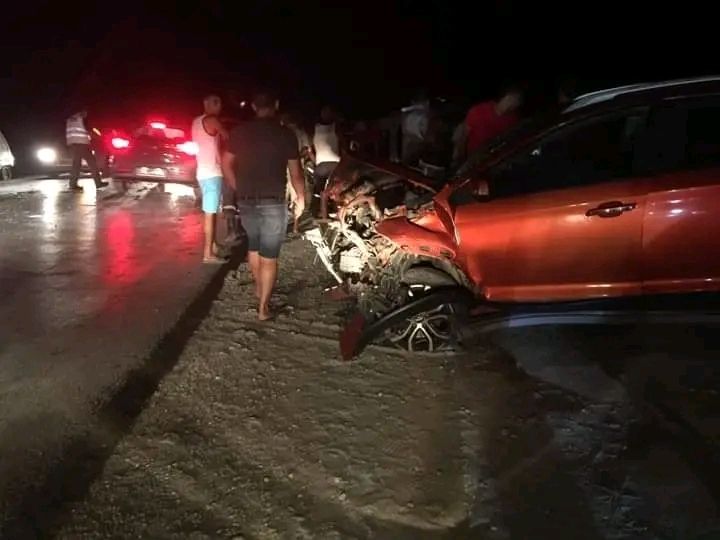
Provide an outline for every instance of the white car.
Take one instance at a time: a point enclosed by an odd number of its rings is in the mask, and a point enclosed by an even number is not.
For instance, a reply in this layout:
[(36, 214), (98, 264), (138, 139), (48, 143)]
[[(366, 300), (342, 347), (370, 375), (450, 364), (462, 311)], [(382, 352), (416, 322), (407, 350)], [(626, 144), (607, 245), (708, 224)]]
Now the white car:
[(15, 159), (5, 138), (0, 131), (0, 180), (9, 180), (12, 176), (12, 169), (15, 164)]

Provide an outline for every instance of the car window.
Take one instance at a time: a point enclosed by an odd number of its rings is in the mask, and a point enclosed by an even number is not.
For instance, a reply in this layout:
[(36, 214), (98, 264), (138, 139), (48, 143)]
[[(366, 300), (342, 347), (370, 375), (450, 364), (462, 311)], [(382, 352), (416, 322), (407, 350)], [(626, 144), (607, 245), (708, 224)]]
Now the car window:
[(552, 127), (558, 120), (557, 115), (551, 114), (535, 116), (525, 120), (505, 133), (497, 137), (492, 139), (471, 154), (463, 164), (458, 169), (455, 175), (458, 178), (466, 177), (478, 168), (494, 154), (503, 148), (512, 146), (523, 140)]
[(184, 137), (185, 133), (182, 129), (174, 128), (169, 128), (155, 129), (148, 126), (144, 126), (137, 129), (134, 133), (134, 138), (173, 139), (180, 139)]
[(649, 119), (647, 132), (644, 136), (638, 156), (638, 168), (648, 173), (668, 172), (720, 166), (720, 100), (714, 99), (678, 101), (670, 102), (654, 110)]
[(586, 185), (631, 176), (633, 171), (634, 148), (637, 137), (643, 128), (646, 116), (644, 109), (586, 120), (562, 129), (527, 147), (492, 168), (488, 175), (491, 197), (499, 197)]

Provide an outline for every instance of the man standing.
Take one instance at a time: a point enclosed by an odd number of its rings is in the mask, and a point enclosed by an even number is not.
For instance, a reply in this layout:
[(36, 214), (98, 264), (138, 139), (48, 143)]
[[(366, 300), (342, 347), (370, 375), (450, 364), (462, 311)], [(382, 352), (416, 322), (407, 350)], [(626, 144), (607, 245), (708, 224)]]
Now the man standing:
[(329, 178), (340, 160), (340, 155), (343, 144), (338, 127), (337, 114), (331, 106), (324, 106), (321, 111), (319, 122), (314, 125), (313, 143), (315, 154), (315, 165), (313, 183), (313, 197), (311, 209), (311, 214), (316, 215), (320, 195), (325, 188)]
[(257, 117), (254, 121), (238, 125), (231, 131), (228, 150), (223, 157), (223, 172), (236, 187), (236, 196), (239, 213), (248, 238), (248, 261), (255, 283), (256, 294), (259, 302), (258, 319), (264, 321), (272, 317), (269, 307), (270, 297), (276, 281), (280, 249), (287, 232), (287, 208), (285, 202), (286, 170), (288, 170), (294, 191), (294, 214), (297, 219), (305, 209), (305, 188), (300, 164), (297, 139), (291, 130), (283, 126), (275, 119), (278, 103), (271, 94), (261, 93), (254, 98), (252, 105)]
[(408, 166), (416, 166), (424, 148), (429, 125), (430, 109), (430, 102), (424, 91), (420, 91), (413, 101), (411, 105), (401, 109), (402, 156), (402, 163)]
[(467, 151), (468, 156), (488, 142), (514, 126), (518, 121), (518, 110), (522, 104), (523, 98), (522, 92), (518, 88), (512, 87), (502, 93), (501, 97), (496, 101), (489, 101), (480, 103), (471, 108), (467, 115), (466, 121)]
[[(306, 131), (302, 128), (294, 115), (290, 113), (286, 113), (281, 116), (280, 124), (291, 130), (295, 134), (298, 144), (299, 156), (304, 180), (305, 178), (306, 164), (314, 159), (311, 141), (309, 136)], [(286, 191), (286, 199), (291, 202), (296, 198), (289, 169), (287, 175), (288, 181)], [(293, 227), (293, 233), (298, 235), (299, 229), (299, 217), (295, 217)]]
[(73, 191), (82, 191), (82, 189), (78, 184), (82, 161), (85, 160), (92, 172), (97, 190), (106, 187), (108, 183), (102, 181), (94, 154), (91, 149), (91, 136), (85, 124), (87, 114), (87, 110), (82, 110), (69, 117), (66, 121), (66, 142), (70, 150), (72, 157), (72, 166), (69, 183), (69, 189)]
[(209, 95), (204, 98), (204, 114), (194, 119), (192, 126), (192, 139), (197, 145), (198, 152), (196, 156), (197, 164), (196, 176), (202, 193), (202, 207), (204, 214), (204, 231), (205, 235), (203, 255), (203, 262), (209, 264), (223, 264), (225, 260), (218, 257), (217, 245), (215, 240), (216, 216), (219, 211), (223, 185), (223, 179), (219, 147), (219, 138), (227, 139), (227, 133), (221, 125), (218, 116), (221, 111), (222, 105), (220, 98), (215, 95)]

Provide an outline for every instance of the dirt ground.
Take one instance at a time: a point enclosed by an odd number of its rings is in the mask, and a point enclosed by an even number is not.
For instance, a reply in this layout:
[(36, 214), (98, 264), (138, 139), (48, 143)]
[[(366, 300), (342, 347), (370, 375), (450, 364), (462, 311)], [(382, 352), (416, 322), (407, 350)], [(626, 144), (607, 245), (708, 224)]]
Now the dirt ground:
[(716, 525), (716, 502), (674, 448), (657, 444), (629, 456), (632, 438), (642, 424), (642, 414), (619, 384), (595, 396), (574, 392), (522, 372), (502, 348), (488, 344), (460, 357), (411, 357), (378, 348), (367, 350), (357, 362), (341, 362), (336, 341), (344, 305), (320, 296), (327, 279), (321, 267), (312, 267), (311, 247), (300, 239), (285, 245), (276, 299), (279, 315), (273, 323), (256, 322), (250, 283), (245, 271), (229, 276), (217, 301), (127, 436), (120, 441), (84, 500), (74, 507), (58, 538), (196, 538), (321, 539), (550, 538), (559, 539), (694, 538)]

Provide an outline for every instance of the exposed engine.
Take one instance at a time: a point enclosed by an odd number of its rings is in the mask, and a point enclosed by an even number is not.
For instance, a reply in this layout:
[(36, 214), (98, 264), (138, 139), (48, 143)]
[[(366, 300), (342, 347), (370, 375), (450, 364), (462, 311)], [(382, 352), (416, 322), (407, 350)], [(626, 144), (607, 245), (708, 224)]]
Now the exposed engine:
[(355, 184), (333, 196), (334, 211), (328, 214), (328, 219), (319, 221), (317, 227), (305, 233), (305, 237), (316, 247), (319, 258), (338, 283), (343, 285), (348, 292), (360, 298), (368, 287), (378, 287), (387, 270), (393, 271), (402, 268), (398, 260), (406, 256), (398, 250), (396, 246), (375, 232), (375, 225), (384, 218), (404, 215), (411, 217), (419, 215), (435, 193), (431, 188), (408, 184), (402, 177), (377, 169), (371, 169), (358, 178)]
[[(376, 232), (376, 226), (385, 219), (405, 216), (414, 222), (434, 213), (432, 200), (439, 186), (426, 178), (411, 178), (389, 166), (378, 166), (353, 158), (344, 158), (323, 194), (325, 219), (318, 220), (315, 228), (304, 235), (316, 248), (317, 256), (339, 285), (357, 301), (357, 311), (365, 327), (376, 322), (382, 326), (379, 332), (376, 327), (368, 332), (374, 336), (380, 332), (382, 341), (388, 345), (410, 351), (443, 352), (453, 348), (453, 339), (450, 326), (454, 317), (453, 307), (443, 300), (426, 308), (424, 303), (398, 319), (387, 319), (388, 314), (397, 312), (404, 306), (426, 297), (438, 288), (455, 288), (463, 279), (451, 268), (439, 268), (437, 259), (412, 254)], [(341, 342), (354, 343), (343, 355), (351, 358), (363, 345), (358, 345), (357, 336)], [(344, 333), (354, 334), (352, 320)]]

